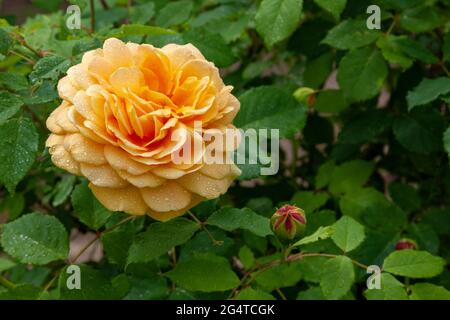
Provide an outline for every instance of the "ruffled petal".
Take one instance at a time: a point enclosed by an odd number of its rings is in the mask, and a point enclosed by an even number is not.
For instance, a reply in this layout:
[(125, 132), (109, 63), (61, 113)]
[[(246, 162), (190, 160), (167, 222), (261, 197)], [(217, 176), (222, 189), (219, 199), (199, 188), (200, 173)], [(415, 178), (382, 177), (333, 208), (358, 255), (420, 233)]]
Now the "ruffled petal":
[(104, 146), (84, 137), (80, 134), (76, 133), (77, 134), (66, 135), (64, 142), (65, 147), (67, 151), (69, 151), (74, 160), (80, 162), (95, 165), (102, 165), (107, 163), (103, 152)]
[(90, 183), (89, 186), (96, 198), (101, 202), (103, 206), (112, 211), (123, 211), (129, 214), (134, 215), (144, 215), (148, 211), (148, 207), (143, 200), (139, 191), (136, 187), (132, 186), (128, 186), (124, 188), (110, 188), (100, 187)]
[(83, 175), (93, 184), (100, 187), (117, 188), (122, 188), (129, 184), (124, 180), (108, 165), (103, 165), (97, 166), (84, 163), (80, 163), (80, 170)]
[(175, 182), (171, 181), (167, 181), (166, 183), (156, 188), (141, 188), (140, 191), (144, 200), (151, 210), (158, 212), (164, 212), (180, 210), (186, 207), (190, 204), (191, 200), (191, 194), (185, 189)]

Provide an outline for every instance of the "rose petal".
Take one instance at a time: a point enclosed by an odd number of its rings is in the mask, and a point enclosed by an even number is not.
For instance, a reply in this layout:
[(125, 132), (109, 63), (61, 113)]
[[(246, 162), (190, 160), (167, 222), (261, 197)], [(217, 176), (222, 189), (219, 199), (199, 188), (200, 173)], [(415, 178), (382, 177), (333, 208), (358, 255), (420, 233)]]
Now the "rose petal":
[(162, 185), (165, 181), (165, 179), (160, 178), (149, 172), (144, 173), (139, 175), (135, 175), (128, 173), (130, 172), (120, 170), (118, 173), (121, 177), (129, 182), (135, 186), (140, 188), (149, 187), (153, 188)]
[(151, 210), (158, 212), (163, 212), (174, 211), (182, 209), (188, 206), (191, 201), (191, 194), (175, 182), (171, 181), (167, 181), (166, 183), (156, 188), (144, 188), (140, 189), (140, 191), (144, 200)]
[(129, 154), (128, 154), (120, 148), (106, 145), (104, 149), (104, 154), (107, 160), (111, 166), (118, 170), (128, 171), (127, 172), (133, 175), (141, 175), (148, 171), (149, 171), (149, 167), (145, 165), (135, 161), (130, 158)]
[(66, 135), (64, 142), (65, 147), (76, 161), (89, 164), (95, 165), (99, 165), (106, 164), (106, 159), (103, 152), (104, 146), (86, 138), (80, 134), (76, 133), (71, 135)]
[(97, 166), (84, 163), (80, 163), (80, 170), (83, 175), (93, 184), (100, 187), (117, 188), (122, 188), (129, 184), (119, 176), (114, 169), (113, 169), (108, 165), (103, 165)]
[(64, 147), (65, 146), (57, 144), (49, 148), (49, 152), (51, 155), (51, 159), (54, 164), (58, 167), (67, 171), (75, 175), (81, 175), (80, 169), (79, 167), (79, 163), (74, 160), (69, 153)]
[(188, 190), (208, 199), (213, 199), (218, 197), (226, 192), (232, 181), (231, 178), (218, 179), (214, 179), (203, 174), (199, 172), (195, 172), (184, 176), (178, 179), (177, 182)]
[(144, 215), (148, 211), (148, 207), (143, 200), (139, 191), (136, 187), (132, 186), (128, 186), (124, 188), (110, 188), (100, 187), (90, 183), (89, 186), (96, 198), (101, 202), (103, 206), (112, 211), (123, 211), (129, 214), (134, 215)]
[(160, 221), (166, 221), (182, 215), (184, 214), (190, 209), (194, 207), (202, 201), (205, 199), (197, 195), (193, 194), (191, 196), (192, 198), (190, 204), (186, 207), (182, 209), (174, 211), (162, 212), (157, 212), (152, 210), (148, 210), (147, 214), (154, 219)]

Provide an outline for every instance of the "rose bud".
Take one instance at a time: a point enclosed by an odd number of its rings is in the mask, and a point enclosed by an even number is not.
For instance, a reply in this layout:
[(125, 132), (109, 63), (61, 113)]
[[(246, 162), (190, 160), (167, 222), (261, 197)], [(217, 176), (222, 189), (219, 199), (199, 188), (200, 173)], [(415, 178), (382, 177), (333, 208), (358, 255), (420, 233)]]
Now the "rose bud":
[(407, 249), (416, 250), (418, 249), (418, 247), (417, 243), (413, 240), (405, 238), (398, 241), (395, 247), (395, 250), (403, 250)]
[(275, 212), (271, 219), (271, 226), (273, 231), (279, 239), (285, 242), (290, 242), (299, 238), (304, 234), (305, 229), (306, 225), (306, 221), (305, 214), (303, 210), (295, 206), (291, 205), (284, 205)]
[(315, 101), (315, 95), (316, 91), (314, 89), (306, 87), (300, 87), (295, 91), (293, 95), (296, 100), (301, 103), (307, 103), (310, 107), (314, 105)]

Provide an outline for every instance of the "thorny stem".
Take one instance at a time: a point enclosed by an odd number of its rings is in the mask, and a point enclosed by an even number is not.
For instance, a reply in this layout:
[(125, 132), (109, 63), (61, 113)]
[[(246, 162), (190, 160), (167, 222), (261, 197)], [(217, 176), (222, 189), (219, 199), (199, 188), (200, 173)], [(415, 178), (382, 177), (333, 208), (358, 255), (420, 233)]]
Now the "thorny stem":
[(286, 296), (284, 294), (279, 287), (278, 289), (277, 287), (276, 291), (280, 296), (282, 299), (283, 300), (287, 300)]
[(74, 264), (85, 251), (98, 240), (100, 236), (98, 235), (96, 235), (93, 239), (88, 242), (76, 255), (70, 262), (70, 264)]
[(445, 65), (444, 61), (443, 63), (442, 61), (440, 64), (441, 67), (448, 77), (450, 77), (450, 73), (449, 71)]
[(32, 52), (39, 57), (43, 57), (44, 56), (42, 52), (39, 51), (27, 43), (25, 40), (20, 34), (13, 32), (12, 34), (20, 43), (20, 44), (28, 49)]
[(58, 270), (48, 283), (47, 283), (43, 289), (44, 292), (48, 291), (53, 284), (59, 276), (61, 272), (64, 268), (62, 268)]
[(36, 63), (35, 61), (28, 57), (27, 57), (24, 55), (16, 51), (12, 50), (10, 50), (11, 53), (23, 59), (29, 63), (33, 65)]
[(398, 18), (397, 15), (393, 17), (393, 20), (389, 28), (385, 34), (386, 36), (391, 34), (391, 33), (395, 26)]
[[(315, 257), (313, 256), (333, 258), (340, 256), (340, 255), (331, 254), (323, 253), (304, 253), (300, 252), (300, 253), (293, 254), (286, 257), (276, 260), (270, 262), (262, 265), (255, 266), (244, 275), (239, 284), (231, 293), (229, 299), (234, 298), (239, 291), (239, 289), (250, 285), (253, 280), (257, 277), (257, 275), (271, 268), (279, 265), (287, 261), (294, 261), (299, 260), (305, 257)], [(368, 266), (355, 260), (350, 260), (354, 265), (367, 270)], [(277, 291), (279, 295), (284, 299), (281, 293)], [(286, 248), (286, 251), (293, 248)]]

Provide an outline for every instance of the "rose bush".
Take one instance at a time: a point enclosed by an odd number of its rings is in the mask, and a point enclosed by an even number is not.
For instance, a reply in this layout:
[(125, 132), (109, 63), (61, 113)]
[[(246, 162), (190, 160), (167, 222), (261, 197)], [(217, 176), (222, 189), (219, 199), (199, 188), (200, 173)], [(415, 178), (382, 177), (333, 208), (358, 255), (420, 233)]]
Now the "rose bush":
[(389, 300), (450, 299), (450, 111), (450, 0), (101, 0), (39, 1), (3, 0), (0, 5), (0, 299), (350, 299)]

